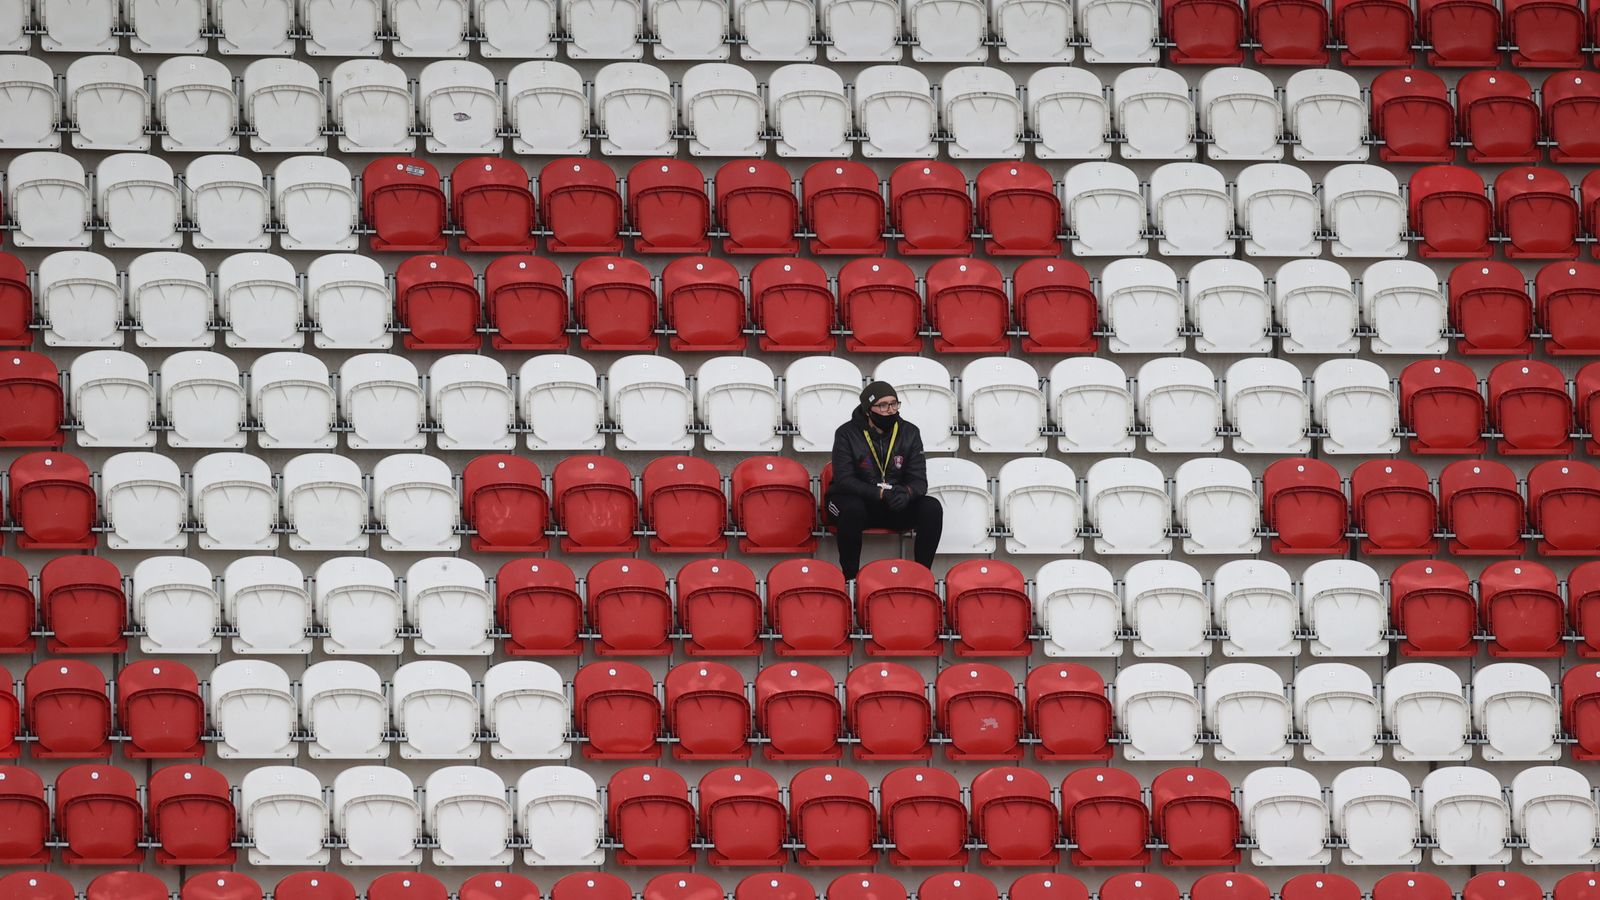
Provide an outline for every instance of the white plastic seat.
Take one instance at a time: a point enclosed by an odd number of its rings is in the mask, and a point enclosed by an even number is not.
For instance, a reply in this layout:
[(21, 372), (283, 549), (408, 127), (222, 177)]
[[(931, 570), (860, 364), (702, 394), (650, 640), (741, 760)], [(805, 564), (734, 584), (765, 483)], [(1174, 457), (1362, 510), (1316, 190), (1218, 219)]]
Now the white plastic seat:
[(1203, 719), (1201, 705), (1195, 694), (1195, 686), (1190, 676), (1177, 666), (1165, 663), (1140, 663), (1123, 668), (1117, 673), (1114, 684), (1116, 719), (1129, 740), (1122, 748), (1123, 758), (1130, 761), (1163, 761), (1196, 760), (1202, 756), (1200, 737)]
[[(763, 135), (767, 124), (764, 105), (754, 74), (742, 66), (720, 63), (703, 63), (691, 67), (683, 74), (681, 85), (681, 118), (684, 129), (690, 134), (689, 149), (692, 156), (740, 157), (763, 156), (767, 150)], [(674, 0), (674, 2), (696, 2), (696, 0)]]
[[(865, 158), (933, 158), (938, 148), (934, 138), (937, 127), (937, 112), (927, 77), (919, 70), (904, 65), (869, 66), (857, 74), (854, 84), (855, 121), (863, 136), (859, 151)], [(898, 22), (898, 3), (885, 4), (882, 0), (824, 0), (824, 15), (848, 7), (890, 7)], [(838, 47), (837, 43), (828, 47), (830, 60)]]
[(323, 652), (333, 655), (398, 655), (404, 643), (398, 634), (403, 625), (403, 602), (397, 590), (393, 573), (387, 566), (375, 560), (358, 557), (346, 557), (325, 562), (316, 571), (316, 617), (329, 634), (323, 643)]
[(117, 30), (121, 24), (121, 4), (107, 0), (42, 0), (37, 5), (37, 21), (42, 30), (41, 47), (48, 52), (91, 53), (100, 52), (116, 52), (119, 40)]
[(1300, 670), (1294, 679), (1295, 713), (1298, 730), (1307, 736), (1307, 742), (1301, 749), (1303, 758), (1309, 762), (1322, 761), (1354, 762), (1379, 760), (1383, 754), (1378, 741), (1383, 728), (1382, 711), (1370, 677), (1356, 666), (1346, 663), (1319, 663)]
[(1161, 234), (1157, 251), (1166, 256), (1231, 256), (1235, 251), (1235, 242), (1231, 237), (1234, 227), (1234, 209), (1221, 172), (1209, 166), (1191, 163), (1171, 163), (1157, 168), (1150, 177), (1150, 223)]
[(782, 438), (776, 433), (782, 422), (782, 407), (772, 369), (761, 361), (750, 357), (722, 356), (709, 359), (702, 363), (696, 375), (696, 404), (700, 420), (708, 429), (703, 440), (704, 449), (711, 451), (772, 452), (782, 449)]
[(1412, 786), (1405, 776), (1393, 770), (1379, 767), (1359, 767), (1345, 770), (1334, 777), (1331, 788), (1333, 832), (1348, 843), (1340, 854), (1344, 865), (1365, 866), (1413, 866), (1421, 861), (1422, 851), (1416, 846), (1422, 835), (1418, 807), (1412, 796)]
[(222, 55), (267, 56), (287, 56), (293, 53), (296, 45), (290, 33), (296, 18), (296, 0), (211, 0), (211, 20), (217, 39), (217, 52)]
[(484, 38), (478, 50), (483, 58), (548, 59), (556, 56), (558, 24), (558, 3), (554, 0), (474, 0), (473, 16)]
[(548, 664), (530, 660), (517, 660), (497, 664), (488, 669), (483, 679), (484, 717), (486, 727), (496, 738), (490, 745), (490, 754), (494, 759), (561, 760), (570, 758), (572, 749), (565, 736), (571, 729), (571, 704), (566, 694), (561, 675)]
[(732, 0), (733, 16), (736, 30), (744, 39), (740, 49), (740, 58), (749, 61), (809, 62), (816, 59), (817, 16), (815, 6), (808, 0)]
[(846, 95), (843, 80), (837, 72), (822, 65), (795, 64), (778, 67), (767, 79), (768, 121), (777, 135), (775, 150), (779, 157), (846, 158), (851, 154), (852, 107)]
[[(77, 150), (146, 151), (150, 146), (151, 98), (147, 89), (143, 70), (134, 60), (118, 56), (84, 56), (67, 66), (65, 81), (67, 119), (79, 129), (71, 134), (71, 146)], [(115, 51), (116, 38), (112, 38), (108, 50)]]
[(871, 381), (884, 381), (896, 387), (903, 417), (917, 424), (921, 432), (925, 451), (931, 453), (955, 452), (960, 444), (954, 433), (958, 423), (958, 405), (949, 371), (936, 359), (919, 356), (899, 356), (883, 360), (872, 370)]
[(210, 329), (214, 314), (214, 298), (204, 264), (191, 255), (175, 252), (152, 252), (139, 255), (129, 262), (127, 272), (127, 310), (129, 318), (136, 327), (133, 340), (140, 347), (182, 347), (197, 348), (214, 346), (214, 334)]
[(1399, 426), (1399, 401), (1392, 387), (1388, 374), (1376, 363), (1363, 359), (1340, 359), (1323, 362), (1314, 369), (1312, 395), (1315, 418), (1328, 433), (1321, 440), (1321, 450), (1328, 454), (1382, 455), (1397, 452), (1401, 441), (1395, 433)]
[(184, 181), (187, 190), (185, 205), (188, 219), (195, 223), (196, 229), (190, 237), (194, 249), (214, 249), (259, 250), (269, 248), (272, 240), (265, 230), (271, 225), (271, 204), (261, 168), (253, 161), (234, 155), (207, 155), (194, 160), (185, 168)]
[(1072, 253), (1076, 256), (1144, 256), (1149, 251), (1146, 236), (1146, 205), (1137, 176), (1125, 166), (1109, 163), (1083, 163), (1067, 169), (1062, 183), (1068, 225), (1073, 234)]
[(988, 554), (994, 551), (993, 527), (995, 523), (994, 500), (989, 490), (987, 475), (976, 462), (948, 457), (940, 457), (927, 461), (928, 495), (940, 501), (945, 511), (944, 526), (936, 553), (945, 554)]
[(1294, 364), (1282, 359), (1255, 357), (1234, 362), (1226, 371), (1225, 408), (1227, 421), (1237, 431), (1230, 442), (1234, 452), (1240, 454), (1270, 454), (1276, 456), (1300, 456), (1309, 452), (1311, 441), (1307, 434), (1311, 421), (1311, 403), (1304, 386), (1302, 373)]
[(518, 779), (516, 790), (518, 802), (517, 821), (528, 845), (523, 852), (523, 864), (535, 867), (561, 867), (598, 866), (604, 862), (605, 818), (598, 787), (592, 776), (580, 768), (569, 766), (542, 766), (529, 769)]
[(1235, 560), (1221, 564), (1213, 573), (1212, 615), (1215, 625), (1226, 636), (1220, 641), (1223, 655), (1229, 657), (1291, 657), (1299, 655), (1300, 610), (1291, 577), (1282, 566), (1266, 560)]
[(1133, 655), (1140, 657), (1206, 656), (1210, 654), (1211, 643), (1207, 636), (1210, 629), (1210, 611), (1201, 574), (1187, 563), (1168, 560), (1146, 560), (1130, 566), (1123, 575), (1124, 618), (1129, 628), (1139, 634), (1132, 642)]
[[(667, 75), (659, 68), (641, 63), (614, 63), (601, 68), (594, 78), (595, 126), (606, 135), (601, 142), (601, 153), (610, 156), (671, 156), (676, 154), (677, 144), (674, 134), (678, 120), (678, 111)], [(618, 3), (622, 0), (592, 0), (591, 2)]]
[(794, 360), (784, 371), (784, 404), (787, 414), (787, 421), (795, 430), (792, 440), (792, 449), (797, 452), (831, 452), (834, 432), (840, 423), (848, 420), (859, 403), (859, 395), (863, 381), (860, 369), (848, 360), (830, 356), (810, 356)]
[(433, 770), (423, 784), (426, 797), (425, 821), (437, 844), (431, 855), (435, 866), (508, 866), (516, 855), (508, 846), (513, 837), (513, 815), (504, 783), (500, 776), (485, 768), (474, 766), (451, 766)]
[(1116, 353), (1157, 353), (1180, 352), (1185, 348), (1185, 303), (1179, 291), (1177, 277), (1171, 267), (1160, 261), (1133, 258), (1113, 260), (1104, 267), (1100, 280), (1100, 300), (1103, 316), (1112, 333), (1109, 339), (1109, 350)]
[(1513, 776), (1511, 810), (1514, 829), (1528, 843), (1521, 853), (1523, 865), (1591, 866), (1600, 858), (1600, 851), (1596, 850), (1596, 832), (1600, 822), (1590, 783), (1580, 771), (1560, 766), (1537, 766), (1524, 769)]
[(171, 166), (160, 157), (136, 153), (124, 153), (106, 157), (97, 166), (95, 178), (97, 212), (106, 225), (101, 241), (108, 248), (172, 249), (181, 246), (182, 240), (178, 228), (182, 215), (182, 203)]
[(75, 357), (68, 372), (70, 388), (70, 407), (79, 426), (75, 439), (79, 447), (153, 447), (156, 442), (153, 426), (157, 409), (157, 396), (145, 364), (134, 354), (116, 350), (100, 350), (83, 353)]
[(1236, 175), (1237, 220), (1241, 229), (1250, 235), (1244, 242), (1245, 255), (1253, 257), (1313, 257), (1321, 254), (1321, 242), (1317, 236), (1322, 222), (1321, 210), (1310, 177), (1303, 169), (1286, 164), (1264, 163), (1245, 167)]
[(30, 29), (33, 25), (33, 8), (31, 3), (17, 2), (8, 2), (0, 11), (0, 50), (9, 51), (26, 51), (31, 48), (32, 40)]
[(1049, 375), (1051, 420), (1061, 429), (1056, 448), (1063, 453), (1086, 452), (1122, 453), (1134, 450), (1135, 442), (1132, 433), (1136, 426), (1136, 405), (1124, 371), (1115, 362), (1097, 357), (1073, 357), (1054, 364)]
[(1388, 604), (1377, 573), (1367, 564), (1349, 560), (1324, 560), (1311, 564), (1302, 575), (1302, 620), (1315, 637), (1308, 642), (1311, 655), (1321, 657), (1383, 656), (1387, 654)]
[(682, 367), (673, 359), (658, 356), (634, 355), (620, 358), (610, 366), (607, 376), (608, 403), (614, 423), (620, 429), (614, 438), (617, 450), (688, 450), (694, 445), (689, 429), (693, 414), (693, 402)]
[(338, 142), (340, 151), (351, 153), (411, 153), (416, 145), (411, 133), (415, 123), (413, 99), (404, 71), (396, 64), (378, 60), (356, 59), (344, 62), (335, 68), (330, 79), (332, 122), (341, 132)]
[(93, 216), (93, 203), (84, 169), (78, 160), (68, 154), (39, 151), (18, 155), (10, 162), (6, 172), (8, 210), (17, 226), (9, 238), (18, 247), (87, 247), (92, 243), (88, 226)]
[(1365, 143), (1368, 115), (1359, 84), (1350, 74), (1330, 69), (1308, 69), (1291, 73), (1285, 84), (1284, 116), (1287, 129), (1297, 140), (1293, 150), (1294, 158), (1301, 161), (1337, 161), (1360, 162), (1368, 160), (1369, 150)]
[(350, 449), (420, 449), (427, 444), (423, 433), (426, 405), (419, 374), (414, 364), (404, 356), (382, 353), (353, 355), (341, 365), (339, 372), (339, 403), (342, 419), (351, 428), (345, 440)]
[(652, 0), (645, 11), (657, 41), (653, 54), (657, 60), (727, 60), (730, 54), (727, 41), (730, 16), (728, 0)]
[(1082, 541), (1078, 534), (1083, 522), (1083, 503), (1077, 488), (1077, 478), (1072, 469), (1062, 461), (1041, 456), (1028, 456), (1010, 460), (1001, 466), (998, 475), (998, 496), (1001, 521), (1007, 530), (1006, 551), (1011, 554), (1076, 554), (1082, 552)]
[(420, 864), (424, 852), (416, 845), (422, 837), (422, 815), (415, 796), (415, 786), (409, 777), (398, 769), (379, 766), (360, 766), (345, 769), (335, 777), (333, 788), (334, 831), (346, 841), (339, 858), (344, 866), (371, 866), (408, 867)]
[(969, 450), (979, 453), (1042, 453), (1048, 447), (1048, 439), (1043, 432), (1048, 423), (1047, 402), (1036, 372), (1031, 363), (1016, 358), (1000, 357), (984, 357), (970, 362), (963, 368), (961, 404), (964, 424), (974, 430), (968, 442)]
[(486, 656), (493, 651), (494, 602), (482, 569), (470, 561), (446, 557), (431, 557), (412, 564), (406, 572), (405, 599), (407, 620), (418, 632), (412, 648), (419, 655)]
[[(947, 151), (951, 158), (1016, 159), (1023, 157), (1024, 112), (1014, 80), (1004, 70), (983, 66), (964, 66), (948, 71), (940, 81), (941, 118), (952, 139)], [(915, 0), (923, 9), (938, 4), (954, 5), (970, 3), (971, 8), (980, 8), (978, 0)]]
[(241, 448), (247, 443), (243, 428), (248, 418), (246, 397), (237, 365), (225, 355), (206, 351), (190, 351), (173, 354), (164, 361), (160, 369), (161, 407), (170, 426), (166, 440), (170, 447)]
[(1512, 852), (1506, 845), (1511, 837), (1510, 809), (1502, 796), (1502, 786), (1494, 775), (1484, 770), (1465, 766), (1437, 768), (1422, 779), (1421, 785), (1422, 801), (1421, 811), (1424, 828), (1438, 843), (1429, 855), (1433, 865), (1505, 865), (1511, 861)]
[[(395, 36), (391, 51), (396, 57), (455, 58), (467, 56), (469, 49), (468, 36), (470, 25), (471, 3), (467, 0), (386, 0), (386, 19)], [(424, 87), (423, 96), (429, 92)]]
[(286, 524), (290, 530), (289, 548), (296, 550), (363, 551), (368, 547), (367, 524), (368, 498), (363, 486), (360, 467), (348, 457), (331, 454), (304, 454), (288, 459), (282, 470), (282, 494)]
[[(478, 63), (452, 60), (432, 63), (424, 67), (419, 77), (420, 113), (421, 127), (427, 131), (426, 146), (429, 153), (499, 155), (505, 145), (501, 137), (503, 108), (493, 75), (488, 68)], [(395, 4), (429, 4), (437, 2), (449, 7), (449, 0), (390, 0)]]
[(360, 209), (350, 171), (341, 161), (321, 156), (296, 156), (283, 161), (274, 170), (273, 196), (278, 222), (284, 228), (278, 241), (284, 250), (355, 250), (359, 242), (355, 232)]
[(214, 655), (220, 651), (221, 641), (215, 633), (221, 621), (220, 601), (214, 588), (212, 575), (205, 565), (194, 559), (174, 556), (148, 557), (134, 567), (132, 578), (131, 620), (144, 628), (139, 640), (141, 652), (154, 655)]
[(158, 453), (126, 452), (112, 455), (102, 464), (100, 476), (100, 500), (110, 530), (105, 540), (110, 549), (155, 550), (180, 550), (188, 547), (188, 536), (184, 529), (188, 511), (188, 498), (178, 467), (173, 460)]
[(115, 266), (102, 255), (84, 251), (61, 251), (45, 257), (39, 264), (37, 272), (37, 305), (46, 326), (44, 340), (45, 346), (104, 347), (119, 347), (123, 345), (123, 334), (119, 327), (123, 319), (124, 300)]
[(1426, 264), (1412, 260), (1384, 260), (1368, 265), (1361, 277), (1361, 314), (1363, 320), (1374, 332), (1370, 342), (1370, 352), (1374, 354), (1425, 355), (1443, 354), (1448, 351), (1449, 341), (1443, 334), (1448, 328), (1447, 303), (1436, 276)]
[(1380, 166), (1349, 164), (1334, 167), (1323, 176), (1321, 193), (1324, 227), (1333, 234), (1329, 247), (1334, 257), (1405, 257), (1408, 252), (1404, 236), (1407, 225), (1407, 214), (1397, 178), (1392, 172)]
[(1253, 554), (1259, 552), (1260, 498), (1255, 494), (1253, 477), (1244, 465), (1234, 460), (1215, 458), (1201, 458), (1188, 461), (1179, 466), (1175, 474), (1176, 525), (1190, 533), (1184, 539), (1184, 552), (1191, 554)]
[(1385, 722), (1398, 741), (1391, 752), (1396, 761), (1424, 760), (1429, 761), (1465, 760), (1471, 758), (1471, 749), (1467, 742), (1472, 726), (1471, 713), (1460, 678), (1444, 666), (1431, 663), (1407, 663), (1387, 669), (1383, 682)]
[(1016, 62), (1037, 63), (1070, 62), (1075, 58), (1075, 49), (1072, 43), (1076, 29), (1075, 14), (1071, 3), (1066, 0), (990, 0), (990, 18), (994, 33), (999, 42), (998, 52), (1000, 61), (1010, 63)]
[(384, 49), (381, 39), (385, 3), (380, 0), (353, 0), (344, 4), (333, 0), (297, 0), (299, 22), (305, 33), (304, 52), (311, 56), (354, 57), (377, 57)]
[(252, 129), (250, 149), (259, 153), (323, 153), (328, 141), (323, 133), (327, 115), (320, 79), (310, 65), (302, 61), (285, 59), (263, 59), (251, 63), (243, 72), (244, 98), (244, 123)]
[(405, 737), (399, 743), (399, 754), (404, 759), (477, 759), (480, 753), (476, 739), (479, 723), (479, 712), (471, 678), (460, 666), (437, 660), (411, 662), (397, 669), (392, 679), (391, 710), (395, 727)]
[(1280, 343), (1282, 352), (1292, 354), (1346, 354), (1358, 352), (1359, 303), (1354, 292), (1349, 273), (1339, 263), (1317, 259), (1299, 259), (1284, 264), (1275, 272), (1273, 293), (1275, 317), (1286, 333)]
[(319, 358), (308, 354), (283, 352), (265, 354), (257, 359), (250, 369), (250, 406), (262, 430), (256, 434), (257, 445), (264, 449), (327, 449), (336, 446), (337, 440), (332, 430), (338, 421), (337, 401), (326, 366)]
[(1151, 430), (1145, 441), (1145, 451), (1153, 453), (1214, 453), (1222, 450), (1223, 438), (1218, 432), (1224, 422), (1222, 401), (1212, 372), (1204, 363), (1188, 358), (1171, 357), (1152, 360), (1139, 368), (1137, 379), (1137, 396), (1140, 420)]
[[(1123, 159), (1166, 159), (1193, 160), (1197, 152), (1194, 139), (1195, 113), (1184, 77), (1171, 69), (1151, 68), (1134, 68), (1120, 72), (1113, 83), (1114, 118), (1125, 139), (1120, 151)], [(1106, 0), (1088, 0), (1084, 8), (1085, 12), (1102, 4)], [(1086, 61), (1092, 51), (1095, 36), (1090, 34), (1091, 48), (1085, 53)]]
[[(312, 759), (383, 759), (389, 756), (389, 746), (383, 737), (389, 726), (389, 708), (378, 673), (369, 666), (349, 659), (316, 663), (306, 668), (300, 679), (301, 722), (309, 735), (308, 754)], [(319, 573), (329, 567), (349, 561), (333, 560), (319, 568)]]
[(25, 55), (10, 54), (0, 57), (0, 80), (6, 87), (0, 97), (0, 147), (8, 151), (29, 150), (52, 150), (60, 148), (61, 99), (56, 89), (53, 70), (45, 60)]
[(1258, 845), (1250, 852), (1253, 865), (1267, 867), (1296, 866), (1307, 867), (1327, 865), (1332, 859), (1332, 851), (1326, 845), (1330, 835), (1328, 811), (1322, 797), (1321, 786), (1316, 776), (1304, 770), (1291, 767), (1271, 767), (1250, 772), (1241, 782), (1241, 807), (1242, 833), (1255, 839)]
[(1087, 493), (1086, 501), (1089, 523), (1100, 532), (1095, 541), (1095, 553), (1119, 555), (1165, 555), (1171, 551), (1171, 541), (1168, 535), (1172, 519), (1171, 501), (1166, 492), (1165, 480), (1158, 468), (1147, 460), (1135, 458), (1113, 458), (1099, 461), (1090, 467), (1086, 476)]
[(389, 330), (393, 315), (393, 303), (383, 266), (369, 256), (339, 253), (320, 256), (311, 262), (306, 271), (306, 298), (309, 317), (317, 324), (312, 343), (319, 349), (387, 349), (392, 345), (393, 337)]
[(509, 384), (509, 377), (503, 365), (492, 357), (473, 354), (453, 354), (437, 359), (429, 369), (429, 404), (434, 422), (439, 428), (437, 443), (440, 449), (507, 450), (515, 446), (517, 438), (510, 432), (516, 420), (516, 402)]
[(298, 349), (304, 345), (304, 336), (300, 329), (304, 321), (304, 300), (294, 265), (281, 256), (269, 253), (238, 253), (226, 257), (219, 263), (216, 273), (216, 297), (218, 312), (228, 330), (224, 334), (224, 344), (233, 348), (270, 349)]
[(1160, 51), (1157, 46), (1160, 14), (1157, 4), (1148, 0), (1083, 0), (1078, 5), (1078, 31), (1087, 43), (1083, 52), (1084, 63), (1154, 63), (1160, 59)]
[[(1267, 666), (1250, 663), (1228, 663), (1210, 670), (1205, 677), (1205, 712), (1208, 729), (1219, 738), (1212, 755), (1219, 761), (1278, 761), (1290, 759), (1294, 753), (1288, 739), (1293, 729), (1293, 713), (1281, 678)], [(1249, 818), (1246, 812), (1244, 824), (1249, 825)]]
[(453, 552), (459, 548), (460, 538), (456, 531), (460, 508), (449, 465), (439, 458), (422, 454), (398, 454), (383, 458), (372, 469), (373, 509), (376, 523), (384, 529), (381, 543), (385, 550), (409, 552)]
[(243, 834), (250, 842), (248, 858), (251, 865), (262, 866), (311, 867), (327, 865), (332, 854), (323, 844), (330, 836), (330, 813), (325, 803), (319, 778), (309, 770), (286, 765), (260, 767), (247, 772), (240, 783), (240, 816)]
[(918, 62), (985, 62), (990, 52), (986, 42), (988, 34), (989, 8), (987, 0), (907, 0), (905, 8), (905, 30), (912, 43), (912, 59)]
[(605, 399), (599, 388), (598, 376), (592, 364), (580, 356), (542, 354), (531, 358), (520, 368), (518, 379), (521, 395), (518, 400), (521, 419), (529, 426), (526, 442), (529, 449), (567, 450), (598, 449), (604, 446), (604, 438), (600, 430), (605, 422)]
[(275, 528), (278, 523), (278, 494), (273, 484), (271, 470), (264, 459), (241, 453), (215, 453), (202, 457), (194, 463), (191, 473), (192, 501), (200, 530), (198, 541), (201, 549), (246, 550), (272, 551), (280, 545)]
[[(1033, 133), (1040, 139), (1032, 150), (1038, 159), (1108, 159), (1112, 151), (1108, 138), (1111, 127), (1111, 111), (1102, 82), (1092, 73), (1080, 68), (1057, 66), (1036, 70), (1026, 81), (1027, 117)], [(1009, 0), (1008, 5), (1017, 5), (1028, 2), (1048, 2), (1048, 0)]]
[(902, 25), (902, 12), (900, 3), (893, 0), (819, 0), (822, 36), (830, 40), (825, 54), (830, 62), (898, 62), (903, 58), (900, 43)]
[(1039, 567), (1033, 585), (1034, 615), (1045, 635), (1041, 649), (1046, 657), (1117, 657), (1122, 655), (1123, 646), (1119, 633), (1123, 630), (1122, 605), (1111, 573), (1099, 563), (1086, 560), (1058, 559)]
[(1485, 761), (1528, 761), (1555, 760), (1561, 758), (1561, 749), (1556, 740), (1561, 730), (1560, 711), (1549, 677), (1535, 666), (1524, 663), (1495, 663), (1476, 670), (1472, 678), (1472, 699), (1474, 728), (1487, 739), (1480, 754)]
[(304, 573), (294, 562), (279, 557), (265, 556), (250, 556), (237, 559), (224, 570), (224, 618), (236, 630), (231, 642), (233, 653), (243, 655), (305, 655), (311, 652), (313, 641), (307, 634), (314, 622), (312, 601), (305, 587)]
[[(205, 153), (237, 150), (238, 101), (234, 94), (232, 75), (220, 61), (202, 56), (181, 56), (165, 60), (157, 69), (155, 75), (157, 120), (163, 125), (162, 149), (167, 152), (194, 152)], [(157, 0), (137, 0), (151, 4)]]
[(209, 680), (209, 713), (213, 728), (220, 734), (220, 740), (215, 749), (219, 759), (293, 759), (299, 757), (299, 747), (292, 737), (299, 726), (298, 712), (288, 676), (281, 667), (263, 660), (234, 660), (219, 664), (212, 670)]
[(513, 68), (507, 76), (506, 91), (507, 125), (513, 133), (512, 148), (518, 155), (584, 155), (589, 151), (590, 107), (583, 79), (570, 65), (552, 61), (525, 62)]
[(562, 20), (571, 38), (564, 51), (568, 59), (638, 60), (644, 55), (640, 39), (643, 29), (644, 16), (642, 0), (560, 0)]
[(1251, 160), (1274, 161), (1283, 159), (1281, 139), (1283, 116), (1277, 101), (1272, 80), (1263, 72), (1242, 68), (1216, 68), (1207, 70), (1198, 83), (1198, 109), (1200, 129), (1212, 138), (1205, 152), (1211, 160)]
[(1193, 264), (1187, 275), (1187, 317), (1197, 330), (1195, 349), (1201, 353), (1269, 353), (1272, 348), (1272, 309), (1261, 270), (1251, 263), (1232, 259), (1207, 259)]

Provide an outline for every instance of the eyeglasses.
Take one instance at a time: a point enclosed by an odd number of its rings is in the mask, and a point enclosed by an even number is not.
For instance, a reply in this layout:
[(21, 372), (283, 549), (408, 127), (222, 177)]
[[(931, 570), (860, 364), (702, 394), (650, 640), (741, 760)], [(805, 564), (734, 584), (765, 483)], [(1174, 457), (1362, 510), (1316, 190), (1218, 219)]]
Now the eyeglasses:
[(884, 412), (891, 412), (898, 411), (901, 405), (897, 400), (888, 400), (876, 403), (871, 406), (872, 410)]

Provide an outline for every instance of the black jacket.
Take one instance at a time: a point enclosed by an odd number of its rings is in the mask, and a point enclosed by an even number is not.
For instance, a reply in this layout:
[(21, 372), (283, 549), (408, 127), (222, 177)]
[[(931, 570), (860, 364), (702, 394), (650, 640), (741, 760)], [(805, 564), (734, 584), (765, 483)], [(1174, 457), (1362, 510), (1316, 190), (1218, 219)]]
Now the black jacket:
[[(864, 433), (871, 428), (865, 412), (858, 406), (849, 422), (836, 429), (832, 453), (832, 474), (827, 497), (855, 495), (872, 501), (879, 497), (879, 480), (887, 480), (891, 485), (910, 487), (913, 497), (927, 494), (926, 459), (919, 428), (901, 418), (892, 454), (888, 461), (886, 478), (882, 477)], [(872, 433), (872, 444), (881, 459), (888, 450), (889, 431)]]

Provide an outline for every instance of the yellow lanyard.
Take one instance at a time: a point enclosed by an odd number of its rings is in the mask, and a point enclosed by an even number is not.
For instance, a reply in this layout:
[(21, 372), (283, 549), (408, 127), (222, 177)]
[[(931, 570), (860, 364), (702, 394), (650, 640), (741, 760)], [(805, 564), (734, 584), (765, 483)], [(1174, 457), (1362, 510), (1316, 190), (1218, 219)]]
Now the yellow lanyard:
[(883, 458), (879, 458), (872, 440), (869, 430), (863, 430), (863, 434), (867, 442), (873, 459), (880, 471), (881, 480), (887, 483), (887, 466), (892, 460), (893, 449), (898, 433), (898, 421), (892, 427), (890, 440)]

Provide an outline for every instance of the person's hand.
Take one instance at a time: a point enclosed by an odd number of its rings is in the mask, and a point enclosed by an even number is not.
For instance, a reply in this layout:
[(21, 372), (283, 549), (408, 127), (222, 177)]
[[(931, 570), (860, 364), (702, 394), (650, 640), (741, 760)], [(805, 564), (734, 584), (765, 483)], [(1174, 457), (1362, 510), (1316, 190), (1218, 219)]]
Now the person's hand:
[(888, 506), (891, 511), (899, 512), (904, 509), (909, 505), (911, 498), (911, 494), (909, 489), (904, 487), (898, 487), (889, 491), (885, 499)]

